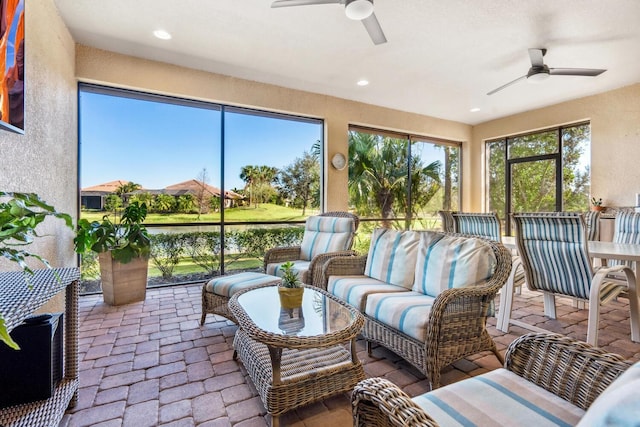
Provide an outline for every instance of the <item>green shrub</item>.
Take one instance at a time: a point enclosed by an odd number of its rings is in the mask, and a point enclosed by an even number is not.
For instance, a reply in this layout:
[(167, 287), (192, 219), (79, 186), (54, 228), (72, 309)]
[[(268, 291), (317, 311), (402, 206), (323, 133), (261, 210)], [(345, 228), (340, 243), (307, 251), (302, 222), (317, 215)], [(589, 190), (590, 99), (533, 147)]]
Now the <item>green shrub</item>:
[(152, 264), (161, 272), (163, 279), (168, 279), (172, 277), (174, 268), (179, 264), (181, 256), (184, 250), (185, 233), (169, 233), (167, 234), (159, 234), (151, 235), (151, 249), (150, 256)]

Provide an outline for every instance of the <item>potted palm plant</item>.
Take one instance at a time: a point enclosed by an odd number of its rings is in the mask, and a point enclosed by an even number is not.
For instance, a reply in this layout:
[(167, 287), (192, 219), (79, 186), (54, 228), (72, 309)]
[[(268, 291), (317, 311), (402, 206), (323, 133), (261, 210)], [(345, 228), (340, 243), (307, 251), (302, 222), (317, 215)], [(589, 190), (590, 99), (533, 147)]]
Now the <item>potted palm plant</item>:
[(281, 284), (278, 288), (279, 295), (282, 308), (290, 309), (302, 306), (302, 300), (304, 289), (298, 276), (293, 270), (294, 264), (290, 261), (281, 265), (283, 273)]
[(76, 252), (81, 253), (92, 251), (98, 253), (100, 267), (103, 296), (105, 303), (113, 305), (119, 305), (145, 300), (150, 246), (150, 241), (146, 228), (143, 224), (147, 214), (147, 208), (146, 203), (132, 202), (123, 211), (120, 217), (112, 221), (108, 215), (104, 216), (102, 222), (96, 221), (90, 222), (85, 219), (79, 221), (77, 234), (74, 240)]
[[(32, 242), (36, 237), (40, 237), (36, 230), (37, 226), (50, 216), (62, 219), (69, 228), (73, 229), (71, 218), (68, 214), (57, 212), (54, 207), (49, 205), (33, 193), (12, 193), (0, 191), (0, 256), (19, 265), (26, 274), (24, 279), (29, 283), (28, 275), (34, 273), (25, 261), (31, 257), (43, 263), (45, 267), (50, 268), (48, 261), (39, 255), (27, 251), (23, 248)], [(8, 333), (4, 320), (0, 312), (0, 341), (15, 349), (19, 348)]]

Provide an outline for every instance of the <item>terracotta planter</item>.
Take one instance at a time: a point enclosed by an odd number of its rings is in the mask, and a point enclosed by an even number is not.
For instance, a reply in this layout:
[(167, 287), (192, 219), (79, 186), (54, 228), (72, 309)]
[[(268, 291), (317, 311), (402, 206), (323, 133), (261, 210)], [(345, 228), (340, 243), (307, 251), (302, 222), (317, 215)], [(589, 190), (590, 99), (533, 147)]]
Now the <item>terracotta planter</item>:
[(99, 253), (99, 259), (103, 296), (105, 303), (112, 305), (121, 305), (145, 300), (146, 296), (147, 277), (148, 269), (148, 258), (144, 257), (135, 258), (126, 265), (112, 259), (111, 252)]
[(603, 212), (606, 208), (607, 207), (601, 206), (591, 206), (591, 210), (594, 211), (599, 212)]
[(297, 307), (301, 307), (302, 303), (302, 299), (304, 291), (304, 288), (292, 288), (278, 287), (279, 294), (281, 306), (286, 309), (292, 309)]

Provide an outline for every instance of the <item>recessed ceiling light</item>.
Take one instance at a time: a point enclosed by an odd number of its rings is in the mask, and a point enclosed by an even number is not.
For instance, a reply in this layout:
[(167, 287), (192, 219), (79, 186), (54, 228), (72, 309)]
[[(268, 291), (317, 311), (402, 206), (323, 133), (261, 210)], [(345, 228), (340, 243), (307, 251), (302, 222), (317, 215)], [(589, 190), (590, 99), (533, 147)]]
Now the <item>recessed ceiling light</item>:
[(369, 81), (364, 79), (362, 79), (357, 82), (358, 87), (359, 86), (367, 86), (369, 83)]
[(481, 109), (478, 107), (473, 107), (475, 108), (471, 108), (470, 111), (471, 112), (479, 112)]
[(168, 40), (172, 38), (171, 34), (164, 30), (159, 29), (154, 31), (153, 30), (153, 35), (158, 38), (164, 40)]

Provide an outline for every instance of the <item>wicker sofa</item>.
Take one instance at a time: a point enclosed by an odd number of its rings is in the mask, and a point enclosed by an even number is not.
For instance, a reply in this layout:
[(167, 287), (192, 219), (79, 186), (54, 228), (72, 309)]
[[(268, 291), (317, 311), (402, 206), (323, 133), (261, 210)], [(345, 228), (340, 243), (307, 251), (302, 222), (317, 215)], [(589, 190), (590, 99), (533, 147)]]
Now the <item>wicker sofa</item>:
[(411, 398), (388, 380), (377, 378), (365, 379), (356, 386), (352, 395), (354, 426), (376, 426), (431, 427), (449, 425), (506, 426), (543, 425), (616, 426), (639, 425), (640, 397), (637, 392), (640, 382), (640, 362), (632, 366), (621, 357), (561, 335), (548, 333), (532, 333), (516, 339), (508, 348), (504, 367), (478, 376), (457, 382), (419, 396)]
[(433, 389), (439, 387), (441, 369), (463, 357), (483, 351), (492, 351), (502, 363), (503, 359), (486, 329), (486, 318), (491, 303), (508, 278), (511, 268), (511, 254), (502, 244), (485, 239), (457, 234), (425, 231), (401, 231), (378, 229), (373, 232), (370, 248), (367, 256), (334, 257), (325, 264), (320, 285), (330, 293), (356, 307), (364, 314), (365, 324), (362, 333), (371, 354), (371, 343), (378, 343), (390, 349), (411, 363), (427, 376)]

